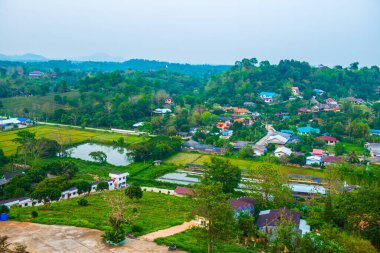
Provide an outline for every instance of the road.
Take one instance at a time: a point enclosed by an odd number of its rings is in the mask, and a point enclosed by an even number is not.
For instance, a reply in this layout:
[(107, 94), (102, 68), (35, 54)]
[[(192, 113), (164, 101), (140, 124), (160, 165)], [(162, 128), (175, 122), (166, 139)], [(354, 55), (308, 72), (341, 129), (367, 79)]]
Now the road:
[(267, 135), (260, 139), (256, 144), (256, 145), (263, 146), (267, 144), (266, 142), (270, 135), (274, 133), (275, 131), (275, 129), (270, 125), (266, 125), (265, 127), (268, 132)]
[[(27, 246), (27, 251), (33, 253), (90, 253), (124, 253), (126, 252), (141, 253), (151, 252), (156, 253), (164, 253), (168, 252), (167, 246), (161, 246), (151, 241), (139, 239), (130, 239), (122, 245), (118, 247), (107, 245), (103, 242), (101, 237), (102, 231), (94, 229), (82, 228), (70, 226), (46, 225), (24, 222), (6, 221), (8, 222), (0, 222), (0, 235), (10, 237), (9, 242), (14, 243), (19, 243)], [(177, 250), (176, 252), (184, 253), (185, 251)]]
[(189, 229), (193, 227), (198, 225), (199, 224), (195, 221), (193, 220), (189, 222), (184, 222), (183, 224), (165, 229), (150, 233), (142, 236), (138, 238), (141, 239), (143, 239), (149, 241), (153, 241), (158, 238), (163, 237), (167, 237), (175, 234), (180, 233)]

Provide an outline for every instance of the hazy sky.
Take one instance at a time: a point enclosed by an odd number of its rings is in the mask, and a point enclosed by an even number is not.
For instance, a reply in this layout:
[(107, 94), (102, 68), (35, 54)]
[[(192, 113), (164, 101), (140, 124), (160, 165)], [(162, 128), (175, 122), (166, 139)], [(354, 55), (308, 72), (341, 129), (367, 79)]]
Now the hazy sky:
[(104, 53), (126, 59), (135, 58), (163, 60), (177, 62), (221, 64), (232, 64), (237, 60), (254, 57), (276, 63), (281, 59), (293, 59), (309, 61), (313, 65), (321, 64), (332, 65), (340, 64), (345, 66), (357, 60), (363, 65), (380, 65), (380, 0), (189, 0), (0, 0), (0, 53), (11, 54), (37, 53), (50, 58), (75, 58), (98, 53)]

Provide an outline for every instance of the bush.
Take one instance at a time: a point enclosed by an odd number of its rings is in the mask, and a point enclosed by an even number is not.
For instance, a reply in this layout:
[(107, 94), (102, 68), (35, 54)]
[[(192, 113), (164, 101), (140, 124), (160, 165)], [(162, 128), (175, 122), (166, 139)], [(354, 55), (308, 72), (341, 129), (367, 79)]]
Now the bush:
[(143, 195), (143, 192), (140, 186), (128, 186), (125, 190), (125, 195), (129, 197), (131, 199), (135, 198), (137, 199), (141, 199)]
[(88, 202), (87, 199), (83, 198), (81, 198), (78, 202), (79, 205), (82, 206), (88, 206)]
[(143, 228), (141, 226), (137, 225), (133, 225), (131, 229), (131, 232), (141, 233), (143, 230)]
[(5, 206), (6, 205), (1, 205), (0, 208), (0, 214), (3, 213), (7, 213), (8, 215), (9, 211), (9, 207)]
[(32, 219), (33, 218), (37, 218), (38, 216), (38, 212), (34, 210), (31, 212)]
[(125, 238), (125, 233), (123, 229), (119, 228), (120, 229), (110, 229), (106, 230), (102, 236), (102, 237), (107, 243), (111, 243), (116, 244), (124, 240)]

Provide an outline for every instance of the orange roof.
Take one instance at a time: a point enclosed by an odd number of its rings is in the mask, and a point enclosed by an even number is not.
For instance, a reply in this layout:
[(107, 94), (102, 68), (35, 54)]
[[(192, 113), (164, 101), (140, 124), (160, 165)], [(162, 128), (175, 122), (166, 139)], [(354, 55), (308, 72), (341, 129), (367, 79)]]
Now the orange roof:
[(234, 108), (234, 112), (239, 113), (249, 113), (249, 110), (248, 110), (244, 108)]

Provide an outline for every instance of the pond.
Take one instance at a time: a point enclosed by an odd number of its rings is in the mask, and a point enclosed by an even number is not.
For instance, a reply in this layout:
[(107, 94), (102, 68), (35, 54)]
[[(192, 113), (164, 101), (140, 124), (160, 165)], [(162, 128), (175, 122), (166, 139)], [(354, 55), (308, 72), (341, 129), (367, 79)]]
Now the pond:
[(190, 185), (201, 182), (200, 181), (200, 179), (193, 176), (191, 176), (191, 173), (177, 172), (173, 173), (169, 173), (157, 179), (156, 180), (164, 182), (174, 183), (175, 184)]
[(86, 143), (67, 149), (66, 151), (69, 157), (77, 158), (88, 161), (96, 161), (89, 156), (90, 153), (96, 151), (100, 151), (104, 152), (107, 156), (107, 162), (114, 165), (119, 166), (125, 166), (131, 164), (133, 161), (131, 157), (127, 156), (129, 150), (123, 147), (115, 147), (106, 145), (91, 143)]

